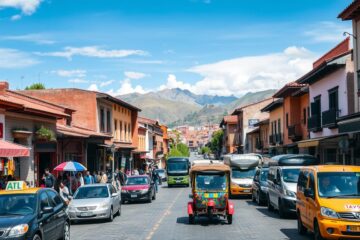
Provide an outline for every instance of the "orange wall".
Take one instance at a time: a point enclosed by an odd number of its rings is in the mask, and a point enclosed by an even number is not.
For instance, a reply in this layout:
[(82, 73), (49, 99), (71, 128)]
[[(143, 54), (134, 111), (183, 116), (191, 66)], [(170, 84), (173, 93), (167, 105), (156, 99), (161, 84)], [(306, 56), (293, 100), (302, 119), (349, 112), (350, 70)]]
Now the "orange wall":
[[(300, 101), (301, 117), (301, 124), (302, 138), (303, 140), (308, 139), (308, 133), (307, 124), (308, 114), (309, 116), (308, 110), (310, 109), (309, 106), (309, 94), (304, 94), (304, 95), (300, 97)], [(306, 110), (306, 120), (304, 124), (304, 120), (303, 111), (305, 108)]]

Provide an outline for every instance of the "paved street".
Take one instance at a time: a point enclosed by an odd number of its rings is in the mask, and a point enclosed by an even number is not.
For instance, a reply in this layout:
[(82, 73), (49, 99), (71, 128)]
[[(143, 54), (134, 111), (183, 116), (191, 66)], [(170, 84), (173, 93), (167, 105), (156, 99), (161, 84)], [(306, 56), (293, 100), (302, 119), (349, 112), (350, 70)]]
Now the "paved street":
[(116, 217), (113, 223), (102, 222), (86, 223), (77, 224), (72, 226), (71, 239), (134, 239), (180, 239), (184, 240), (189, 239), (212, 239), (216, 240), (220, 239), (267, 239), (271, 240), (290, 239), (311, 239), (310, 235), (304, 238), (300, 237), (296, 232), (296, 219), (279, 219), (278, 215), (274, 213), (269, 213), (265, 207), (259, 207), (255, 205), (249, 199), (241, 199), (233, 200), (237, 209), (232, 226), (215, 220), (211, 224), (206, 218), (198, 220), (195, 225), (189, 225), (186, 210), (186, 205), (191, 188), (167, 188), (166, 184), (160, 189), (156, 200), (150, 204), (146, 203), (128, 204), (122, 206), (122, 217)]

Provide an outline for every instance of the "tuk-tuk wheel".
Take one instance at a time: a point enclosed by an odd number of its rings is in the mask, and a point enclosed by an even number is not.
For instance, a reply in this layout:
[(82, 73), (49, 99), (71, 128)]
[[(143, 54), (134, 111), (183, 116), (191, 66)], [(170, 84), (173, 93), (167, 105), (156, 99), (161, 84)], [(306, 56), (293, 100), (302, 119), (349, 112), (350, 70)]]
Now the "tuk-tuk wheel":
[(194, 215), (189, 215), (189, 224), (194, 224), (195, 220), (195, 219)]
[(234, 215), (227, 215), (227, 220), (228, 224), (232, 224), (233, 216)]

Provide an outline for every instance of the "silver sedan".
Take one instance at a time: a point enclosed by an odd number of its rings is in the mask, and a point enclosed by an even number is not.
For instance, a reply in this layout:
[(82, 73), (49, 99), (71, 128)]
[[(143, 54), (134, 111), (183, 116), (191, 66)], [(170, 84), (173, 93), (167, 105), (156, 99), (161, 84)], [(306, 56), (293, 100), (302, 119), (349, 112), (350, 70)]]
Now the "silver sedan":
[(120, 191), (117, 191), (115, 187), (110, 184), (94, 184), (82, 186), (75, 192), (74, 196), (69, 205), (68, 211), (71, 220), (74, 221), (86, 220), (99, 219), (106, 219), (109, 221), (113, 221), (115, 215), (121, 215), (121, 196)]

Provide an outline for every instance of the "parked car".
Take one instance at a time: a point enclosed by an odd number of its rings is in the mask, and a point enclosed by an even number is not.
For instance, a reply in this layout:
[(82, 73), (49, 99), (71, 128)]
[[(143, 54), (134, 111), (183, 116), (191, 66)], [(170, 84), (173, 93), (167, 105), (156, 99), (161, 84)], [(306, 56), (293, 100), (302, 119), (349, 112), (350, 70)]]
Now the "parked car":
[(139, 176), (129, 176), (126, 181), (124, 186), (123, 186), (121, 191), (122, 203), (128, 202), (139, 201), (146, 201), (150, 203), (154, 200), (156, 199), (156, 191), (154, 185), (149, 176), (145, 175), (141, 175)]
[(37, 240), (46, 239), (61, 239), (70, 240), (70, 220), (67, 211), (67, 206), (55, 190), (46, 188), (28, 188), (24, 182), (18, 181), (10, 182), (6, 185), (8, 190), (0, 191), (0, 239), (20, 239), (18, 240), (27, 239)]
[(298, 222), (298, 230), (299, 234), (303, 235), (309, 230), (314, 233), (314, 240), (325, 239), (359, 239), (360, 227), (359, 217), (360, 201), (360, 189), (359, 185), (360, 179), (360, 166), (344, 166), (324, 165), (322, 166), (316, 166), (302, 168), (299, 176), (297, 190), (297, 198), (298, 200), (296, 205)]
[(272, 158), (273, 162), (271, 164), (268, 175), (268, 189), (267, 202), (268, 210), (271, 211), (275, 209), (278, 210), (280, 217), (282, 218), (286, 217), (289, 213), (296, 213), (296, 193), (297, 183), (301, 167), (303, 166), (316, 165), (318, 164), (318, 159), (310, 155), (290, 154), (283, 155), (279, 155)]
[(262, 205), (267, 203), (268, 185), (267, 180), (269, 169), (268, 167), (264, 167), (257, 169), (257, 170), (255, 174), (252, 186), (252, 200), (258, 204), (258, 205)]
[(119, 216), (121, 215), (121, 196), (120, 192), (116, 190), (114, 186), (110, 184), (92, 184), (82, 186), (76, 191), (72, 200), (69, 205), (69, 214), (72, 221), (88, 220), (99, 219), (106, 219), (109, 221), (113, 221), (115, 214)]
[(156, 171), (161, 179), (161, 182), (163, 182), (167, 181), (166, 172), (164, 169), (156, 169)]

